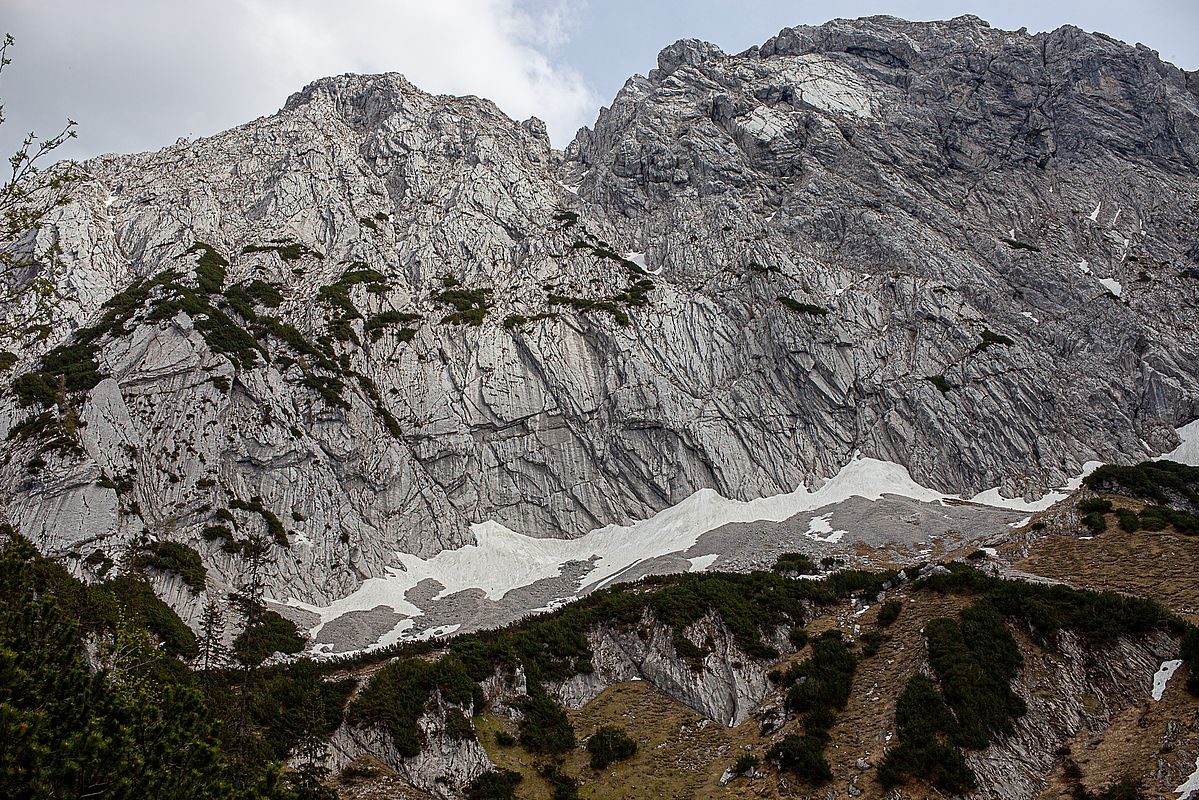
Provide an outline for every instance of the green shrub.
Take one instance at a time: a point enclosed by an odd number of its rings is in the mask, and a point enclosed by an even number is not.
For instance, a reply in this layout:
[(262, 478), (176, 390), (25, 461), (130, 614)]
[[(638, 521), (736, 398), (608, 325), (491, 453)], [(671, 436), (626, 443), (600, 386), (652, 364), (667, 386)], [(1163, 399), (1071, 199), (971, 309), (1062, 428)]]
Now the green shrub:
[(196, 272), (197, 284), (200, 290), (208, 294), (220, 293), (226, 276), (226, 270), (229, 265), (228, 261), (222, 256), (209, 244), (197, 241), (186, 251), (185, 255), (199, 252), (200, 256), (197, 261)]
[(784, 678), (784, 685), (790, 687), (787, 696), (787, 707), (801, 713), (816, 709), (842, 708), (848, 703), (856, 661), (846, 646), (839, 631), (825, 631), (812, 642), (812, 657), (807, 660), (788, 669)]
[(1159, 531), (1171, 526), (1184, 535), (1199, 535), (1199, 515), (1184, 511), (1180, 511), (1164, 506), (1151, 505), (1144, 508), (1139, 517), (1139, 526), (1147, 530)]
[(379, 724), (388, 732), (397, 751), (401, 756), (412, 757), (419, 754), (422, 743), (417, 721), (428, 706), (435, 692), (439, 692), (443, 702), (475, 711), (482, 710), (484, 699), (481, 687), (471, 678), (461, 660), (451, 654), (435, 661), (412, 658), (392, 662), (374, 674), (347, 709), (346, 719), (350, 724), (360, 726)]
[(245, 664), (259, 664), (275, 653), (293, 654), (301, 651), (304, 645), (304, 641), (294, 623), (271, 610), (260, 610), (242, 632), (234, 639), (233, 648), (235, 656)]
[(974, 352), (982, 352), (992, 345), (1013, 346), (1015, 342), (1008, 337), (994, 332), (989, 329), (984, 329), (981, 334), (982, 341), (976, 347)]
[(861, 635), (860, 641), (862, 646), (862, 655), (866, 657), (871, 657), (877, 654), (882, 645), (891, 638), (879, 631), (868, 631)]
[(576, 212), (564, 209), (560, 209), (553, 214), (553, 220), (562, 223), (562, 229), (568, 228), (576, 224), (579, 220), (579, 216)]
[(1083, 480), (1084, 485), (1096, 491), (1104, 491), (1152, 501), (1166, 507), (1173, 503), (1172, 495), (1184, 500), (1199, 508), (1199, 468), (1164, 460), (1146, 462), (1133, 466), (1104, 465), (1098, 468)]
[(498, 746), (507, 748), (515, 746), (519, 741), (509, 732), (505, 730), (498, 730), (495, 735), (495, 741)]
[(1061, 629), (1073, 630), (1095, 646), (1109, 644), (1122, 635), (1140, 636), (1153, 630), (1169, 628), (1172, 624), (1170, 614), (1154, 601), (1109, 591), (1095, 592), (1074, 589), (1060, 585), (1045, 585), (1002, 579), (987, 575), (965, 564), (945, 564), (950, 573), (923, 578), (916, 585), (940, 593), (949, 592), (982, 596), (1004, 617), (1021, 619), (1028, 623), (1036, 636), (1046, 641)]
[(132, 622), (149, 630), (162, 642), (167, 652), (187, 658), (192, 658), (198, 653), (198, 647), (194, 633), (181, 621), (173, 609), (155, 595), (151, 586), (146, 581), (131, 577), (119, 577), (88, 589), (93, 603), (97, 608), (112, 607), (111, 602), (105, 603), (104, 595), (108, 595), (120, 607), (124, 609), (126, 617)]
[(385, 327), (395, 325), (405, 325), (412, 322), (419, 322), (422, 318), (421, 314), (392, 311), (385, 311), (370, 317), (364, 324), (364, 333), (371, 336), (372, 341), (376, 341), (381, 338)]
[(1084, 514), (1096, 513), (1103, 514), (1112, 512), (1113, 508), (1112, 503), (1106, 499), (1098, 498), (1089, 498), (1078, 504), (1079, 511)]
[(300, 741), (305, 739), (323, 741), (331, 737), (342, 722), (342, 709), (356, 685), (355, 679), (325, 680), (319, 665), (309, 660), (301, 660), (292, 664), (263, 671), (250, 697), (250, 723), (262, 732), (262, 741), (271, 759), (286, 759)]
[(1139, 778), (1131, 775), (1126, 775), (1097, 793), (1090, 792), (1081, 784), (1076, 785), (1073, 794), (1074, 800), (1144, 800), (1145, 795), (1143, 783)]
[(782, 305), (791, 310), (800, 313), (818, 316), (823, 316), (828, 314), (829, 310), (825, 307), (804, 302), (798, 301), (786, 295), (781, 295), (776, 298)]
[(546, 763), (538, 766), (538, 772), (551, 788), (551, 800), (578, 800), (579, 795), (578, 788), (578, 781), (564, 771), (560, 765), (555, 763)]
[(779, 555), (774, 564), (773, 571), (781, 573), (789, 573), (803, 575), (817, 574), (819, 569), (814, 561), (808, 555), (790, 552)]
[(170, 541), (155, 541), (148, 544), (134, 556), (135, 565), (140, 568), (151, 568), (178, 575), (194, 594), (205, 589), (206, 571), (199, 553), (187, 545)]
[(467, 800), (514, 800), (517, 796), (515, 791), (522, 779), (521, 773), (507, 770), (485, 772), (477, 777), (466, 787), (465, 794)]
[(631, 321), (627, 313), (614, 300), (606, 299), (590, 299), (573, 297), (551, 293), (547, 293), (547, 301), (548, 305), (566, 305), (577, 311), (583, 312), (594, 311), (601, 311), (611, 314), (616, 322), (623, 327), (630, 325)]
[(519, 727), (519, 738), (522, 745), (532, 752), (551, 755), (565, 753), (575, 746), (575, 736), (573, 728), (564, 710), (546, 693), (540, 684), (529, 685), (529, 695), (518, 704), (523, 714)]
[(918, 674), (911, 677), (897, 701), (896, 720), (899, 736), (898, 744), (889, 750), (879, 767), (878, 778), (884, 788), (890, 789), (914, 778), (922, 779), (945, 795), (965, 795), (976, 789), (976, 777), (967, 764), (961, 751), (945, 741), (955, 729), (956, 722), (939, 692), (927, 677)]
[(590, 764), (593, 770), (602, 770), (614, 762), (626, 760), (634, 756), (638, 749), (637, 744), (622, 729), (612, 726), (601, 726), (587, 742), (586, 748), (590, 756)]
[(432, 294), (431, 299), (435, 302), (453, 307), (455, 311), (442, 318), (441, 323), (446, 324), (480, 326), (490, 306), (489, 299), (493, 290), (489, 288), (468, 289), (459, 287), (456, 280), (453, 285), (446, 283), (443, 277), (444, 290)]
[(1187, 690), (1194, 696), (1199, 697), (1199, 628), (1190, 625), (1183, 634), (1180, 647), (1180, 658), (1186, 662), (1188, 671), (1186, 685)]
[(270, 536), (277, 545), (285, 547), (289, 546), (289, 541), (283, 523), (274, 512), (265, 507), (262, 497), (256, 496), (249, 501), (243, 501), (237, 498), (231, 498), (228, 507), (258, 514), (262, 519)]
[(1103, 513), (1097, 512), (1091, 512), (1084, 515), (1081, 519), (1081, 523), (1094, 534), (1100, 534), (1106, 530), (1106, 519)]
[(833, 778), (831, 767), (823, 754), (826, 741), (825, 737), (808, 734), (801, 735), (789, 734), (769, 749), (765, 757), (779, 769), (793, 774), (801, 780), (814, 786), (821, 786)]
[(1137, 531), (1141, 526), (1140, 520), (1137, 514), (1129, 509), (1125, 508), (1116, 509), (1116, 513), (1119, 527), (1124, 531), (1130, 533)]
[(880, 627), (884, 628), (889, 626), (898, 619), (903, 607), (902, 601), (897, 600), (888, 600), (883, 603), (878, 612), (877, 623)]
[(457, 740), (472, 741), (476, 740), (476, 735), (473, 727), (469, 719), (458, 708), (451, 708), (447, 711), (446, 718), (446, 732), (449, 737)]
[(511, 330), (521, 328), (528, 324), (547, 319), (556, 319), (558, 314), (551, 312), (543, 312), (531, 316), (527, 316), (517, 313), (507, 315), (503, 321), (503, 327)]
[(1008, 238), (1001, 237), (1000, 240), (1014, 249), (1028, 250), (1034, 252), (1040, 252), (1040, 248), (1034, 245)]
[(930, 665), (940, 681), (944, 700), (953, 711), (958, 723), (951, 735), (952, 743), (962, 747), (984, 750), (994, 738), (1009, 735), (1014, 729), (1014, 721), (1025, 713), (1026, 707), (1023, 701), (1011, 691), (1010, 685), (1023, 663), (1019, 649), (999, 614), (989, 602), (982, 599), (961, 612), (958, 619), (940, 618), (929, 621), (924, 630), (928, 644)]
[(733, 768), (734, 775), (745, 775), (755, 770), (759, 763), (758, 756), (748, 753), (740, 755)]

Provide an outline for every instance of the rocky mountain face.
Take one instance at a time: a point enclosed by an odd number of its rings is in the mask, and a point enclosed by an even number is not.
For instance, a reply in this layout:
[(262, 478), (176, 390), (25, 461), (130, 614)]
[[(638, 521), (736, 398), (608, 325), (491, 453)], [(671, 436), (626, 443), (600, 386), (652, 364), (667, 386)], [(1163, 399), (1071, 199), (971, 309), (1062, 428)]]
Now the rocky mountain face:
[[(636, 76), (563, 153), (553, 150), (538, 119), (515, 123), (484, 99), (429, 96), (396, 75), (327, 77), (291, 97), (279, 112), (227, 132), (148, 154), (100, 157), (81, 165), (87, 177), (30, 246), (58, 245), (64, 260), (59, 317), (11, 366), (0, 410), (4, 515), (48, 553), (70, 556), (81, 575), (96, 576), (138, 536), (187, 544), (201, 554), (213, 597), (244, 577), (250, 535), (270, 543), (262, 575), (269, 598), (322, 609), (392, 569), (476, 542), (475, 523), (496, 523), (531, 537), (564, 538), (655, 514), (702, 490), (744, 501), (816, 486), (858, 455), (902, 465), (919, 485), (968, 497), (991, 488), (1030, 500), (1076, 476), (1085, 461), (1134, 462), (1177, 446), (1176, 429), (1199, 415), (1199, 78), (1161, 61), (1154, 52), (1068, 27), (1044, 35), (999, 31), (970, 16), (933, 24), (880, 17), (790, 29), (738, 56), (690, 39), (665, 48), (649, 77)], [(178, 608), (193, 621), (203, 598), (175, 587)]]

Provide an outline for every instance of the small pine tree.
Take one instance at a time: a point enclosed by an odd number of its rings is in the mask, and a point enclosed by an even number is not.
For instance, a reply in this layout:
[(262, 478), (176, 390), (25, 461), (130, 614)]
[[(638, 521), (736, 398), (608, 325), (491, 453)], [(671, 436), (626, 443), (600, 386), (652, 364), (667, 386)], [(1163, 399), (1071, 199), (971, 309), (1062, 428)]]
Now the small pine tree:
[(201, 643), (196, 665), (201, 672), (207, 676), (210, 671), (223, 668), (228, 663), (228, 650), (223, 641), (225, 630), (225, 610), (216, 598), (209, 597), (201, 614), (200, 625)]

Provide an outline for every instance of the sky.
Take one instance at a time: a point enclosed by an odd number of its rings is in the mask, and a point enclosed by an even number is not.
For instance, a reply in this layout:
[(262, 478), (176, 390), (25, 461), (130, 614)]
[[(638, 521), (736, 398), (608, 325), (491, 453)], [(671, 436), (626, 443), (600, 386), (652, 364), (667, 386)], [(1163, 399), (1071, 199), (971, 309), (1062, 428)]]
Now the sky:
[(886, 13), (914, 20), (944, 19), (970, 12), (1003, 29), (1051, 30), (1065, 23), (1105, 33), (1130, 43), (1142, 42), (1185, 70), (1199, 70), (1199, 0), (1140, 0), (1134, 3), (1084, 0), (757, 0), (289, 0), (0, 0), (0, 26), (17, 40), (0, 82), (6, 120), (0, 127), (0, 153), (11, 154), (25, 133), (54, 134), (69, 117), (78, 122), (78, 138), (55, 154), (79, 159), (106, 152), (132, 152), (162, 148), (179, 138), (209, 135), (278, 110), (290, 95), (318, 77), (349, 72), (400, 72), (426, 92), (486, 96), (516, 120), (536, 115), (545, 121), (555, 146), (564, 148), (579, 127), (590, 124), (630, 75), (653, 69), (658, 51), (680, 37), (710, 40), (732, 54), (764, 41), (784, 27)]

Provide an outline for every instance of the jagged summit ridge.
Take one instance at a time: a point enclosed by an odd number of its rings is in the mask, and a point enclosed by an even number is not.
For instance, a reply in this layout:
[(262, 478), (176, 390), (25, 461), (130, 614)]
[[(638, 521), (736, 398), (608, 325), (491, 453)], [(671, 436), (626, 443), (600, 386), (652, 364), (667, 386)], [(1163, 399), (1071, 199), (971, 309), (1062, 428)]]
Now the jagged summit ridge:
[[(1035, 36), (994, 30), (968, 17), (937, 24), (874, 18), (789, 30), (738, 56), (686, 39), (664, 50), (652, 75), (634, 78), (563, 153), (554, 152), (536, 122), (515, 123), (483, 99), (428, 96), (397, 75), (326, 77), (291, 97), (281, 112), (218, 135), (149, 154), (104, 157), (85, 164), (90, 176), (45, 235), (64, 244), (63, 314), (50, 339), (21, 356), (12, 378), (46, 369), (39, 354), (124, 308), (121, 327), (107, 323), (93, 343), (97, 379), (62, 398), (4, 396), (0, 419), (8, 460), (0, 471), (6, 515), (50, 552), (116, 551), (139, 533), (193, 545), (205, 559), (215, 592), (243, 571), (241, 556), (204, 532), (223, 508), (243, 531), (266, 524), (252, 497), (284, 526), (268, 585), (275, 600), (324, 609), (405, 562), (476, 542), (472, 526), (493, 523), (529, 537), (570, 537), (672, 508), (702, 489), (740, 502), (816, 487), (859, 455), (901, 465), (919, 485), (968, 498), (990, 488), (1032, 499), (1076, 476), (1085, 462), (1137, 460), (1176, 447), (1175, 429), (1199, 416), (1199, 336), (1188, 321), (1198, 301), (1199, 104), (1186, 75), (1142, 50), (1068, 28)], [(57, 448), (42, 433), (75, 415), (77, 447)], [(390, 607), (387, 630), (353, 617), (364, 642), (412, 623)], [(201, 276), (206, 247), (227, 263), (218, 278)], [(559, 593), (583, 573), (563, 565)], [(439, 587), (410, 587), (428, 603)]]

